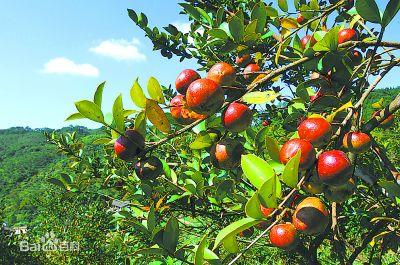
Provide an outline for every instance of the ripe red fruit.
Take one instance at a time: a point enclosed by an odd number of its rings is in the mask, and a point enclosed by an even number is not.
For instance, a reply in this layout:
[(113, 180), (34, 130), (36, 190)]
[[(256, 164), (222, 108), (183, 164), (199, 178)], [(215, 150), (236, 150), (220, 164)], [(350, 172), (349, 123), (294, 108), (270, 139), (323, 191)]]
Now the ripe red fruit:
[(125, 131), (125, 136), (122, 135), (115, 141), (114, 146), (114, 150), (117, 156), (118, 157), (123, 160), (127, 161), (131, 160), (137, 156), (138, 154), (142, 152), (145, 146), (145, 140), (143, 136), (137, 131), (132, 129), (129, 129)]
[(338, 37), (338, 43), (341, 44), (350, 41), (356, 41), (358, 40), (358, 36), (357, 32), (353, 29), (344, 29), (340, 31), (339, 30)]
[(267, 126), (269, 125), (269, 122), (266, 120), (262, 122), (262, 126), (266, 127)]
[(275, 210), (274, 208), (270, 208), (264, 207), (264, 206), (260, 204), (260, 210), (264, 216), (265, 217), (269, 217), (270, 214)]
[(296, 19), (299, 24), (304, 24), (302, 23), (306, 21), (305, 20), (302, 14), (300, 13), (299, 12), (297, 19)]
[(248, 106), (244, 104), (235, 102), (233, 102), (228, 106), (223, 115), (222, 120), (223, 126), (228, 130), (232, 132), (241, 132), (247, 129), (247, 127), (251, 124), (252, 118), (252, 112)]
[(170, 109), (171, 115), (178, 123), (186, 125), (186, 124), (190, 124), (197, 120), (202, 119), (206, 117), (206, 115), (199, 114), (188, 109), (187, 108), (185, 98), (183, 95), (177, 95), (171, 100), (170, 104), (171, 108)]
[[(379, 127), (385, 129), (386, 129), (392, 126), (394, 122), (394, 118), (395, 118), (393, 114), (390, 114), (387, 118), (380, 123)], [(375, 111), (372, 115), (372, 117), (378, 116), (380, 112), (380, 110)]]
[(317, 40), (313, 37), (315, 36), (307, 35), (306, 36), (302, 38), (300, 42), (301, 42), (301, 45), (304, 50), (309, 42), (310, 43), (309, 47), (311, 48), (312, 47), (317, 43)]
[(350, 133), (346, 133), (343, 139), (343, 146), (351, 152), (357, 154), (362, 153), (366, 151), (370, 148), (371, 144), (371, 139), (369, 135), (365, 133), (361, 132), (348, 132)]
[(185, 95), (186, 92), (190, 84), (194, 81), (201, 78), (199, 74), (195, 71), (191, 69), (185, 69), (180, 73), (176, 79), (175, 84), (176, 89), (180, 94)]
[(240, 236), (243, 237), (248, 238), (252, 236), (254, 232), (254, 228), (252, 227), (249, 228), (244, 230), (239, 233)]
[(352, 167), (350, 161), (344, 152), (337, 150), (327, 151), (322, 153), (319, 157), (317, 163), (317, 172), (320, 180), (324, 183), (337, 186), (346, 183), (352, 174)]
[(158, 158), (154, 156), (151, 156), (147, 158), (140, 161), (135, 164), (135, 172), (138, 178), (142, 180), (150, 179), (154, 179), (161, 175), (163, 171), (163, 167), (162, 163)]
[(323, 202), (319, 198), (315, 197), (307, 197), (297, 206), (292, 219), (293, 224), (297, 230), (302, 232), (308, 235), (314, 235), (322, 233), (326, 228), (329, 222), (329, 213), (326, 208)]
[(300, 139), (304, 139), (310, 141), (313, 145), (318, 146), (319, 146), (325, 143), (331, 138), (332, 134), (332, 129), (330, 123), (325, 120), (326, 119), (320, 118), (307, 118), (306, 120), (302, 121), (298, 127), (298, 132)]
[(187, 107), (192, 110), (200, 114), (211, 114), (215, 112), (220, 109), (224, 101), (224, 93), (222, 89), (219, 85), (213, 81), (209, 79), (199, 79), (193, 82), (192, 82), (187, 91), (186, 95)]
[(250, 64), (248, 65), (244, 68), (243, 74), (244, 73), (245, 73), (244, 78), (246, 79), (250, 79), (256, 75), (252, 75), (248, 73), (259, 72), (260, 70), (260, 68), (258, 64)]
[(292, 249), (296, 246), (297, 242), (297, 232), (293, 224), (289, 223), (284, 223), (286, 224), (280, 224), (273, 226), (271, 230), (270, 231), (269, 237), (272, 244), (273, 245), (280, 248), (288, 250)]
[(240, 66), (244, 66), (250, 63), (251, 61), (251, 56), (249, 54), (245, 54), (241, 56), (237, 56), (235, 60), (235, 63)]
[(229, 86), (233, 84), (236, 78), (236, 73), (234, 68), (229, 64), (224, 62), (220, 62), (211, 67), (212, 68), (208, 71), (207, 78), (208, 79), (213, 80), (217, 85), (222, 86)]
[(303, 170), (310, 168), (314, 163), (316, 159), (316, 153), (314, 149), (312, 144), (310, 142), (303, 139), (292, 139), (288, 141), (282, 146), (282, 147), (280, 151), (280, 160), (283, 164), (287, 164), (287, 163), (291, 158), (295, 156), (298, 151), (301, 150), (300, 163), (300, 169)]
[(226, 139), (218, 142), (211, 147), (210, 154), (210, 159), (212, 164), (216, 167), (222, 169), (232, 169), (238, 166), (240, 163), (241, 156), (244, 152), (244, 148), (242, 144), (239, 140), (235, 139)]

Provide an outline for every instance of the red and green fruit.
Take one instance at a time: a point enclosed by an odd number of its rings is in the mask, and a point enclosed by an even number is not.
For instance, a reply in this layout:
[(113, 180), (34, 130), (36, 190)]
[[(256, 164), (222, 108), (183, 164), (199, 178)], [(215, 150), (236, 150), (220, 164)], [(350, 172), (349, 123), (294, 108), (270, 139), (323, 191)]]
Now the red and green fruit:
[(145, 140), (143, 136), (137, 131), (133, 129), (129, 129), (125, 131), (125, 135), (122, 135), (115, 141), (114, 146), (114, 150), (116, 155), (121, 159), (127, 161), (133, 160), (134, 158), (144, 150), (145, 144)]
[(299, 150), (301, 151), (300, 162), (299, 166), (301, 170), (304, 170), (310, 168), (314, 163), (316, 159), (316, 153), (313, 146), (309, 141), (302, 139), (292, 139), (288, 141), (282, 146), (282, 147), (280, 151), (280, 160), (283, 164), (287, 164), (291, 158), (295, 156)]
[(331, 138), (332, 134), (332, 129), (330, 123), (323, 118), (308, 118), (302, 122), (301, 123), (298, 127), (298, 132), (300, 139), (302, 139), (310, 141), (313, 145), (318, 146), (320, 146), (324, 144)]
[(269, 237), (272, 244), (273, 245), (280, 248), (287, 250), (290, 250), (296, 247), (298, 240), (297, 232), (293, 224), (291, 223), (286, 223), (284, 224), (278, 224), (272, 227), (270, 231)]
[(176, 79), (175, 84), (176, 89), (180, 94), (185, 95), (188, 88), (192, 82), (196, 80), (201, 78), (199, 74), (195, 71), (191, 69), (185, 69), (180, 73)]
[(154, 156), (151, 156), (142, 160), (141, 160), (135, 164), (135, 172), (137, 177), (142, 180), (152, 180), (156, 178), (162, 174), (163, 172), (163, 167), (162, 163), (158, 158)]
[(243, 71), (244, 75), (244, 78), (247, 79), (251, 79), (255, 77), (255, 75), (254, 74), (250, 74), (250, 73), (259, 72), (260, 70), (260, 68), (258, 64), (250, 64), (246, 66)]
[(230, 104), (229, 105), (223, 114), (222, 121), (224, 127), (228, 130), (232, 132), (236, 132), (237, 133), (246, 130), (251, 123), (252, 119), (252, 112), (248, 106), (244, 104), (236, 102), (234, 102)]
[(171, 116), (179, 123), (185, 125), (190, 124), (197, 120), (206, 118), (206, 115), (199, 114), (195, 112), (188, 109), (186, 105), (186, 101), (184, 96), (182, 95), (177, 95), (172, 99), (170, 103), (171, 109), (170, 108)]
[(212, 80), (219, 86), (229, 86), (233, 84), (235, 82), (236, 78), (236, 73), (234, 68), (229, 64), (224, 62), (220, 62), (211, 67), (212, 68), (208, 71), (207, 78), (208, 79)]
[(334, 185), (338, 186), (346, 183), (351, 176), (353, 172), (352, 166), (350, 161), (344, 152), (337, 150), (329, 150), (331, 151), (326, 151), (321, 154), (318, 158), (317, 165), (317, 171), (319, 179), (323, 182), (329, 185)]
[(365, 133), (361, 132), (348, 132), (350, 133), (346, 133), (343, 139), (343, 146), (348, 150), (353, 153), (358, 154), (366, 152), (371, 146), (371, 139), (369, 135)]
[[(393, 114), (390, 114), (387, 118), (380, 122), (379, 127), (383, 129), (387, 129), (391, 127), (393, 125), (394, 121), (395, 118)], [(378, 110), (374, 112), (372, 116), (373, 117), (379, 116), (380, 110)]]
[(296, 229), (307, 235), (314, 235), (322, 233), (326, 228), (329, 222), (329, 213), (324, 204), (319, 198), (315, 197), (307, 197), (297, 206), (295, 211), (293, 215), (292, 221)]
[(191, 110), (195, 112), (200, 114), (209, 115), (214, 113), (220, 109), (224, 101), (224, 93), (222, 88), (218, 84), (213, 81), (209, 79), (199, 79), (191, 83), (186, 93), (186, 97), (187, 107)]
[(302, 38), (300, 42), (301, 42), (301, 45), (304, 50), (306, 48), (308, 43), (310, 48), (314, 46), (317, 42), (317, 40), (313, 37), (315, 36), (307, 35), (306, 36)]
[(222, 169), (232, 169), (237, 167), (240, 163), (241, 155), (243, 154), (244, 150), (243, 144), (239, 140), (235, 139), (225, 139), (218, 142), (211, 147), (210, 154), (211, 163), (216, 167)]

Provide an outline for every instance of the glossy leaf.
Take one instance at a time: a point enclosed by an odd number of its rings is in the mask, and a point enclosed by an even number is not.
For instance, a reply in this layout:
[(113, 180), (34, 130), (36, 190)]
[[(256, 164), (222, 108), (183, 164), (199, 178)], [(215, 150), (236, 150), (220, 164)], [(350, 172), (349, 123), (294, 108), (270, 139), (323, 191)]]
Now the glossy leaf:
[(136, 117), (134, 124), (134, 128), (140, 132), (143, 136), (146, 135), (146, 122), (147, 120), (145, 111), (141, 111)]
[(155, 228), (155, 221), (156, 223), (155, 215), (155, 211), (154, 206), (153, 204), (150, 208), (147, 219), (147, 229), (148, 229), (151, 234)]
[(98, 105), (101, 109), (102, 103), (102, 99), (104, 87), (106, 82), (104, 82), (100, 84), (97, 88), (94, 95), (94, 103)]
[(257, 21), (256, 30), (257, 33), (261, 33), (265, 30), (264, 29), (267, 19), (267, 14), (265, 6), (266, 5), (262, 2), (261, 2), (254, 6), (254, 7), (251, 13), (251, 20), (254, 21), (256, 20)]
[(281, 10), (285, 12), (289, 11), (288, 10), (288, 7), (287, 0), (278, 0), (278, 5)]
[(83, 119), (86, 117), (84, 116), (80, 113), (75, 113), (73, 114), (72, 114), (65, 119), (65, 121), (70, 121), (74, 120)]
[(280, 149), (278, 145), (278, 142), (274, 139), (268, 136), (266, 136), (265, 139), (266, 146), (269, 154), (272, 160), (277, 162), (280, 163), (280, 160), (279, 155)]
[(273, 169), (266, 161), (259, 157), (253, 154), (246, 155), (242, 155), (241, 161), (241, 165), (244, 173), (248, 180), (258, 189), (269, 179), (275, 176), (275, 173)]
[(301, 155), (301, 151), (299, 150), (296, 154), (296, 155), (291, 158), (286, 165), (282, 174), (282, 181), (288, 186), (292, 188), (296, 187), (298, 182), (299, 168), (300, 159)]
[(165, 229), (163, 235), (163, 244), (166, 249), (170, 252), (175, 252), (175, 250), (178, 244), (179, 234), (180, 233), (179, 229), (179, 225), (178, 221), (175, 217), (171, 217), (168, 221), (165, 227)]
[(230, 19), (229, 24), (229, 29), (230, 33), (235, 41), (238, 43), (241, 42), (244, 36), (244, 27), (243, 22), (238, 16), (234, 16)]
[(209, 35), (215, 38), (217, 38), (222, 40), (226, 40), (230, 37), (228, 35), (224, 30), (220, 29), (210, 29), (208, 32)]
[(113, 117), (115, 124), (116, 128), (119, 132), (123, 132), (125, 131), (124, 112), (123, 108), (122, 95), (120, 94), (116, 99), (114, 102), (113, 107)]
[(387, 5), (382, 18), (382, 27), (384, 27), (384, 28), (388, 25), (396, 15), (398, 12), (400, 8), (400, 0), (390, 0), (388, 4)]
[(166, 133), (170, 133), (169, 132), (171, 128), (168, 119), (165, 114), (161, 108), (157, 103), (157, 102), (151, 99), (147, 99), (146, 102), (146, 106), (145, 110), (146, 116), (149, 120), (156, 128), (162, 132)]
[(135, 105), (141, 108), (145, 108), (146, 106), (146, 98), (142, 89), (138, 81), (138, 79), (136, 79), (130, 91), (130, 95), (132, 100)]
[(261, 92), (255, 91), (257, 92), (251, 92), (244, 95), (242, 99), (245, 102), (248, 104), (263, 104), (271, 102), (275, 100), (280, 94), (273, 91), (267, 91)]
[(381, 18), (379, 8), (375, 1), (376, 0), (357, 0), (356, 3), (356, 9), (359, 15), (362, 17), (366, 20), (373, 23), (381, 23)]
[(151, 98), (155, 100), (159, 103), (161, 104), (165, 104), (165, 100), (162, 89), (157, 79), (153, 77), (150, 77), (148, 81), (147, 88), (148, 91)]
[(248, 201), (245, 206), (245, 212), (247, 216), (256, 219), (260, 219), (264, 217), (263, 213), (262, 213), (260, 208), (261, 202), (260, 204), (258, 192), (257, 192), (253, 194), (253, 195)]
[(205, 250), (207, 246), (207, 234), (205, 234), (202, 238), (196, 250), (195, 251), (194, 264), (197, 265), (203, 265), (204, 257)]
[(201, 20), (201, 15), (197, 9), (192, 5), (185, 3), (181, 3), (178, 5), (181, 5), (189, 15), (190, 15), (196, 20)]
[(269, 208), (275, 208), (278, 206), (277, 202), (277, 198), (281, 197), (281, 185), (279, 179), (275, 176), (273, 177), (268, 179), (262, 186), (257, 194), (259, 195), (259, 199), (262, 204), (267, 206)]
[(296, 20), (295, 20), (292, 18), (283, 18), (281, 21), (281, 26), (286, 29), (294, 29), (298, 28), (298, 24), (297, 24)]
[(222, 243), (223, 243), (223, 246), (228, 252), (233, 254), (238, 252), (239, 250), (238, 244), (237, 242), (236, 235), (232, 235), (224, 239)]
[(197, 136), (194, 142), (191, 143), (189, 147), (192, 149), (203, 149), (209, 147), (211, 147), (213, 143), (218, 136), (216, 133), (210, 133), (203, 131), (197, 135)]
[(236, 235), (242, 231), (251, 227), (261, 222), (252, 218), (244, 218), (239, 220), (238, 220), (219, 231), (219, 232), (215, 240), (214, 246), (213, 249), (214, 250), (221, 244), (223, 240), (232, 236)]
[(104, 116), (99, 106), (96, 104), (90, 101), (86, 100), (81, 100), (83, 101), (76, 102), (75, 105), (77, 109), (84, 117), (96, 122), (103, 123), (104, 123)]

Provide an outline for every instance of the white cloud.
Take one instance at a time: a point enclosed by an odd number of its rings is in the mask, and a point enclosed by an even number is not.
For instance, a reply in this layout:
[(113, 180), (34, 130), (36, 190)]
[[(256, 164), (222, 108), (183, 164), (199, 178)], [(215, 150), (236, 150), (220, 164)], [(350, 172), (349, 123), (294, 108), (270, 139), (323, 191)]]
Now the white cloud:
[(99, 70), (94, 66), (90, 64), (78, 64), (71, 60), (63, 57), (60, 57), (52, 59), (45, 64), (42, 71), (43, 73), (52, 74), (66, 74), (79, 75), (84, 76), (95, 77), (99, 76)]
[(103, 56), (112, 58), (119, 61), (125, 60), (128, 61), (145, 61), (147, 58), (145, 54), (141, 53), (138, 47), (140, 45), (140, 41), (137, 39), (133, 39), (132, 41), (128, 41), (123, 39), (110, 39), (101, 42), (98, 46), (90, 48), (90, 51)]

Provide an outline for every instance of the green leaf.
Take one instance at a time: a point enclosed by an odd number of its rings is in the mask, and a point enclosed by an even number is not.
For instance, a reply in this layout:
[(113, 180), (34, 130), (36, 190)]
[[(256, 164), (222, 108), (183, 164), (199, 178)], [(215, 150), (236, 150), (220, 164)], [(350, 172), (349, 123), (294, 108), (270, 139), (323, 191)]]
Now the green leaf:
[(209, 35), (215, 38), (223, 40), (227, 40), (229, 37), (227, 33), (224, 30), (216, 28), (214, 29), (210, 29), (208, 32)]
[(94, 103), (97, 104), (101, 109), (102, 103), (102, 98), (104, 87), (106, 82), (104, 82), (100, 84), (97, 88), (94, 95)]
[(238, 252), (239, 250), (237, 241), (236, 236), (235, 234), (224, 239), (222, 243), (223, 243), (223, 246), (228, 252), (233, 254)]
[(150, 247), (152, 248), (147, 248), (141, 249), (133, 253), (134, 256), (139, 255), (160, 255), (162, 256), (167, 255), (166, 251), (164, 249), (157, 247)]
[(260, 208), (261, 202), (260, 204), (258, 192), (257, 192), (253, 194), (253, 195), (248, 201), (245, 206), (245, 212), (247, 216), (256, 219), (260, 219), (264, 217), (263, 213), (262, 213)]
[(394, 196), (400, 198), (400, 185), (396, 183), (393, 181), (388, 181), (384, 180), (386, 181), (380, 181), (379, 180), (378, 185), (386, 190), (386, 192), (392, 196)]
[(265, 139), (266, 145), (268, 152), (268, 153), (273, 161), (280, 163), (280, 160), (279, 155), (280, 149), (278, 145), (278, 142), (274, 139), (268, 136), (266, 136)]
[(84, 116), (80, 113), (74, 113), (67, 117), (65, 121), (70, 121), (74, 120), (83, 119), (86, 117)]
[(203, 265), (204, 257), (205, 250), (207, 246), (207, 234), (205, 234), (202, 238), (196, 250), (195, 251), (194, 264), (197, 265)]
[(280, 94), (273, 91), (267, 91), (261, 92), (255, 91), (257, 92), (251, 92), (244, 95), (242, 99), (245, 102), (248, 104), (263, 104), (274, 101)]
[(203, 149), (209, 147), (211, 147), (213, 143), (218, 136), (216, 133), (209, 133), (205, 131), (201, 131), (197, 136), (194, 142), (191, 143), (189, 147), (192, 149)]
[(253, 154), (249, 154), (247, 155), (242, 155), (241, 161), (241, 165), (244, 173), (245, 175), (254, 186), (258, 189), (260, 189), (263, 184), (269, 179), (275, 176), (275, 173), (273, 169), (266, 161), (259, 157)]
[(198, 7), (195, 7), (196, 9), (200, 14), (203, 19), (203, 21), (207, 23), (211, 26), (212, 26), (212, 20), (210, 16), (208, 15), (206, 11)]
[(201, 15), (199, 11), (192, 5), (185, 3), (181, 3), (178, 5), (181, 5), (189, 15), (190, 15), (196, 20), (201, 20)]
[(264, 32), (264, 28), (267, 20), (267, 12), (265, 6), (266, 5), (262, 2), (261, 2), (254, 6), (254, 7), (251, 13), (251, 20), (254, 21), (256, 20), (257, 21), (256, 30), (257, 33), (262, 33)]
[(136, 117), (134, 124), (134, 128), (140, 132), (143, 136), (146, 135), (146, 122), (147, 120), (145, 111), (141, 111)]
[(163, 244), (166, 249), (170, 252), (174, 253), (176, 248), (178, 244), (179, 234), (179, 225), (178, 221), (175, 217), (171, 217), (168, 221), (165, 227), (165, 229), (163, 235)]
[(81, 100), (83, 101), (76, 102), (75, 105), (77, 109), (84, 117), (96, 122), (103, 123), (104, 123), (104, 116), (99, 106), (96, 104), (90, 101), (86, 100)]
[(400, 0), (390, 0), (385, 9), (382, 20), (382, 27), (385, 28), (392, 20), (396, 15), (398, 12), (400, 8)]
[(151, 234), (154, 231), (155, 225), (156, 220), (155, 213), (154, 205), (153, 204), (150, 208), (147, 219), (147, 228)]
[(291, 158), (286, 165), (282, 175), (282, 181), (288, 186), (292, 188), (296, 187), (298, 182), (299, 166), (301, 154), (301, 153), (300, 149), (296, 154), (296, 155)]
[(268, 179), (262, 186), (259, 190), (257, 194), (259, 195), (259, 199), (262, 204), (267, 206), (269, 208), (275, 208), (278, 206), (277, 202), (277, 198), (280, 198), (282, 192), (281, 188), (281, 184), (277, 176)]
[(213, 249), (214, 250), (221, 244), (223, 240), (231, 236), (232, 236), (236, 235), (242, 231), (251, 227), (261, 222), (252, 218), (243, 218), (229, 225), (221, 230), (220, 231), (216, 237)]
[(333, 27), (329, 32), (324, 35), (323, 39), (319, 41), (313, 46), (313, 50), (316, 51), (333, 51), (337, 50), (338, 44), (338, 37), (339, 27)]
[(142, 89), (138, 81), (138, 79), (136, 79), (130, 91), (130, 95), (132, 100), (135, 105), (141, 108), (145, 108), (146, 106), (146, 98)]
[(365, 19), (366, 20), (373, 23), (381, 23), (381, 19), (380, 12), (378, 6), (375, 1), (376, 0), (357, 0), (356, 3), (356, 9), (359, 15)]
[(151, 99), (147, 99), (146, 102), (146, 106), (145, 110), (146, 116), (155, 127), (162, 132), (167, 133), (169, 132), (171, 128), (168, 119), (165, 114), (161, 108), (157, 103), (157, 102)]
[(151, 98), (155, 100), (159, 103), (161, 104), (165, 104), (165, 100), (162, 89), (157, 79), (153, 77), (150, 77), (148, 81), (147, 88), (148, 91)]
[(60, 180), (55, 178), (51, 178), (47, 180), (49, 182), (60, 187), (64, 189), (66, 188), (65, 184)]
[(125, 131), (124, 112), (122, 98), (122, 94), (120, 94), (116, 99), (114, 102), (113, 107), (113, 116), (116, 128), (119, 132), (123, 132)]
[(244, 28), (243, 21), (237, 16), (233, 16), (229, 22), (229, 29), (230, 33), (235, 41), (238, 43), (241, 42), (244, 36)]
[(127, 9), (129, 17), (136, 23), (138, 22), (138, 17), (135, 11), (131, 9)]
[(278, 0), (278, 5), (281, 10), (285, 12), (289, 11), (288, 10), (288, 5), (286, 0)]

